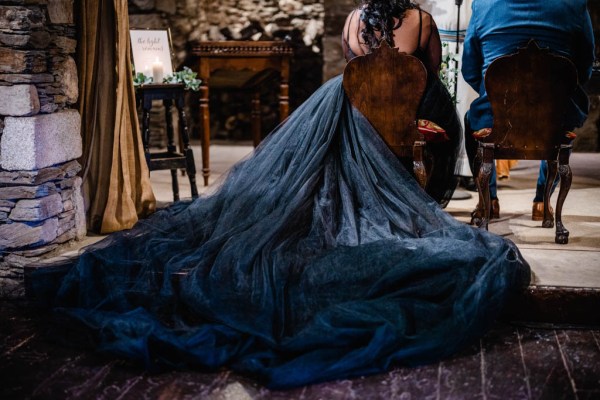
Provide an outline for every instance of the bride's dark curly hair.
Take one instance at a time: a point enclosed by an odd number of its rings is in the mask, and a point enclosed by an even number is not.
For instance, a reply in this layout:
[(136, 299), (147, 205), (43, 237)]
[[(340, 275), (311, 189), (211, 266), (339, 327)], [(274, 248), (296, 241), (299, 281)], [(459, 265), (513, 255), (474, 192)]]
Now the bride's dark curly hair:
[[(409, 0), (360, 0), (361, 18), (365, 26), (361, 32), (362, 41), (371, 49), (377, 47), (381, 39), (386, 40), (391, 47), (394, 47), (393, 35), (393, 31), (401, 25), (406, 10), (419, 8), (418, 5)], [(394, 17), (398, 18), (399, 22), (394, 26)], [(381, 33), (379, 40), (376, 35), (376, 31)]]

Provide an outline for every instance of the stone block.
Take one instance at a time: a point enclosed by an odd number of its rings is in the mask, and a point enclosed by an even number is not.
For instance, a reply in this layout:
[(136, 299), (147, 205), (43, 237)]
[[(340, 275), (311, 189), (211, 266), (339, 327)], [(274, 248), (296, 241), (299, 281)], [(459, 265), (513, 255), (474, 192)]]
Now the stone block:
[(51, 41), (51, 36), (49, 32), (45, 31), (35, 31), (31, 32), (29, 44), (32, 47), (38, 49), (46, 49), (50, 45)]
[(62, 191), (75, 188), (76, 186), (80, 186), (81, 182), (79, 177), (73, 176), (58, 182), (58, 185)]
[(24, 276), (24, 267), (33, 261), (34, 262), (39, 260), (39, 258), (33, 258), (27, 257), (20, 255), (14, 254), (10, 254), (5, 257), (4, 261), (8, 262), (9, 267), (13, 270), (17, 272), (17, 276), (21, 277)]
[(74, 24), (73, 4), (73, 0), (48, 0), (48, 12), (51, 24)]
[(170, 14), (175, 14), (177, 10), (177, 5), (175, 1), (171, 0), (156, 0), (156, 9), (163, 12)]
[(47, 48), (50, 43), (50, 34), (46, 31), (34, 31), (27, 34), (18, 34), (0, 33), (0, 44), (2, 44), (11, 47), (29, 47), (37, 49), (43, 49)]
[(36, 257), (44, 256), (58, 248), (58, 244), (51, 244), (49, 245), (43, 246), (25, 250), (17, 250), (12, 252), (11, 254), (17, 256), (26, 258), (24, 261), (24, 267), (31, 262), (40, 260)]
[(152, 10), (155, 6), (155, 0), (130, 0), (129, 3), (136, 7), (140, 10), (146, 10), (144, 11)]
[(26, 199), (18, 201), (8, 217), (14, 221), (33, 222), (42, 221), (60, 214), (63, 210), (63, 204), (62, 199), (59, 193), (36, 199)]
[(76, 179), (76, 183), (74, 187), (74, 193), (72, 199), (74, 204), (75, 214), (75, 232), (77, 240), (82, 240), (86, 237), (87, 233), (86, 217), (85, 206), (81, 188), (82, 184), (82, 178), (78, 176)]
[(0, 144), (0, 166), (7, 171), (25, 170), (37, 170), (76, 159), (82, 155), (81, 119), (77, 110), (64, 110), (51, 114), (42, 114), (31, 117), (5, 117), (5, 126)]
[[(55, 166), (32, 171), (0, 171), (0, 185), (32, 185), (37, 186), (50, 181), (56, 180), (60, 180), (68, 178), (72, 178), (81, 170), (81, 166), (77, 161), (73, 160), (58, 166)], [(58, 182), (61, 188), (66, 187), (64, 181)], [(0, 204), (2, 204), (1, 199)]]
[[(72, 57), (68, 57), (63, 61), (55, 66), (55, 72), (57, 76), (57, 80), (61, 85), (62, 92), (66, 97), (66, 103), (72, 104), (76, 102), (78, 98), (78, 79), (76, 63)], [(56, 95), (55, 100), (56, 102)]]
[(73, 240), (76, 239), (76, 234), (74, 230), (70, 230), (65, 232), (59, 236), (55, 239), (54, 243), (63, 244)]
[(45, 23), (45, 15), (39, 7), (4, 6), (0, 6), (0, 29), (5, 30), (13, 30), (17, 31), (30, 30), (43, 27)]
[(72, 201), (70, 200), (65, 200), (63, 203), (63, 210), (66, 211), (70, 211), (74, 209), (74, 206)]
[(14, 47), (22, 47), (26, 46), (29, 42), (31, 37), (28, 35), (16, 34), (12, 34), (0, 33), (0, 44), (7, 46)]
[(26, 199), (31, 199), (44, 197), (53, 194), (57, 193), (56, 186), (52, 183), (46, 183), (39, 186), (12, 186), (0, 187), (0, 201), (4, 200), (19, 199), (17, 200)]
[(15, 73), (19, 74), (24, 73), (41, 73), (46, 72), (47, 68), (46, 58), (44, 53), (40, 51), (27, 50), (27, 51), (14, 49), (5, 47), (0, 47), (0, 73)]
[(40, 109), (40, 104), (37, 90), (34, 85), (24, 85), (0, 86), (0, 99), (10, 99), (10, 101), (0, 101), (0, 115), (7, 116), (28, 116), (37, 114)]
[(75, 53), (76, 49), (77, 41), (74, 39), (64, 36), (59, 36), (54, 39), (54, 44), (59, 48), (66, 53)]
[(62, 236), (65, 232), (73, 231), (73, 238), (75, 235), (74, 229), (75, 227), (75, 215), (74, 211), (69, 213), (62, 213), (58, 221), (57, 237)]
[(0, 199), (0, 209), (3, 211), (9, 211), (14, 207), (16, 203), (13, 201), (8, 200)]
[(57, 236), (58, 222), (58, 218), (51, 218), (38, 225), (32, 225), (17, 222), (9, 224), (0, 225), (0, 249), (9, 249), (20, 248), (38, 245), (44, 245), (50, 243), (55, 240)]
[(54, 82), (54, 76), (50, 74), (0, 74), (0, 81), (3, 81), (15, 84), (22, 83), (50, 83)]
[(133, 14), (129, 16), (130, 27), (135, 28), (160, 29), (164, 29), (166, 26), (166, 24), (161, 17), (160, 14), (153, 13), (151, 14)]

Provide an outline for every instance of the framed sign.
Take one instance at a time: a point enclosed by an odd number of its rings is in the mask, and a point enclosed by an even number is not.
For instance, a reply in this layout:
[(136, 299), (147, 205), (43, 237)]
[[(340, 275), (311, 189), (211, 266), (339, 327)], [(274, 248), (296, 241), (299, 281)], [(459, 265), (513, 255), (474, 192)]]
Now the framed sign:
[(130, 29), (130, 36), (134, 68), (136, 73), (142, 73), (147, 76), (153, 78), (153, 83), (162, 83), (164, 77), (173, 74), (173, 68), (171, 54), (170, 30), (166, 29), (162, 30), (138, 29)]

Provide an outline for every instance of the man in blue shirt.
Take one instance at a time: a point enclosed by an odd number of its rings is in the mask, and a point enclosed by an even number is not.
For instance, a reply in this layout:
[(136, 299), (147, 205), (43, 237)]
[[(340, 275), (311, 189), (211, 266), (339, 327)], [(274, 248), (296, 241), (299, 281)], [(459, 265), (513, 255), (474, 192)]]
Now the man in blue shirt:
[[(582, 125), (587, 116), (589, 104), (587, 96), (582, 87), (590, 78), (594, 59), (594, 39), (590, 16), (587, 9), (586, 0), (475, 0), (472, 4), (472, 14), (465, 40), (461, 71), (465, 80), (480, 96), (472, 102), (465, 119), (466, 130), (465, 135), (466, 147), (471, 166), (473, 166), (477, 145), (471, 133), (482, 128), (493, 127), (492, 110), (486, 94), (483, 78), (489, 64), (498, 57), (516, 52), (518, 47), (524, 47), (532, 37), (542, 47), (547, 47), (557, 54), (568, 57), (576, 66), (580, 85), (571, 99), (565, 122), (565, 129), (569, 130)], [(543, 219), (543, 200), (545, 183), (546, 165), (545, 161), (541, 163), (534, 202), (532, 218), (537, 221)], [(496, 216), (499, 211), (496, 183), (496, 169), (491, 172), (490, 195)]]

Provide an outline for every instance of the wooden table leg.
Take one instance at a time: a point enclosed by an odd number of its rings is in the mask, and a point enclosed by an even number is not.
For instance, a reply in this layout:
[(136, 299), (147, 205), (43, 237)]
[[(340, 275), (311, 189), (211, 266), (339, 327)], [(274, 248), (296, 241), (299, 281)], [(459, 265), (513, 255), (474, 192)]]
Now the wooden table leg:
[(254, 147), (258, 146), (262, 138), (261, 125), (261, 109), (260, 92), (260, 88), (257, 88), (253, 95), (252, 103), (251, 120), (252, 133), (253, 139), (253, 143)]
[(280, 121), (284, 120), (288, 117), (289, 113), (289, 88), (288, 81), (282, 77), (280, 85), (279, 102)]
[(209, 99), (209, 91), (207, 79), (204, 79), (200, 88), (200, 112), (202, 131), (202, 172), (205, 186), (208, 186), (208, 184), (210, 173), (210, 161), (209, 157), (210, 137), (210, 122)]

